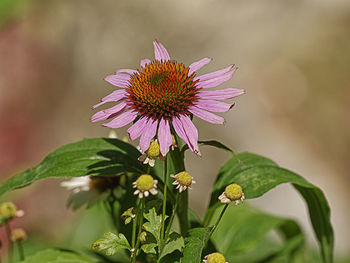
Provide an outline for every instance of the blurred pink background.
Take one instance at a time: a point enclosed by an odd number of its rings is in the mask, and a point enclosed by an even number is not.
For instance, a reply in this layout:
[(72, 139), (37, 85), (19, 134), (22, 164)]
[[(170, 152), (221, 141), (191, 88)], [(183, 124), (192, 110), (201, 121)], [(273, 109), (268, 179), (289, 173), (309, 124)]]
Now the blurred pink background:
[[(348, 254), (350, 216), (348, 203), (350, 182), (348, 168), (350, 149), (350, 76), (349, 72), (350, 54), (350, 2), (345, 0), (251, 1), (184, 1), (107, 1), (36, 0), (28, 2), (4, 0), (0, 7), (0, 182), (40, 162), (46, 154), (61, 145), (88, 137), (107, 136), (109, 130), (89, 121), (92, 114), (91, 105), (113, 90), (113, 86), (103, 81), (104, 77), (119, 68), (136, 68), (142, 58), (153, 58), (152, 40), (157, 39), (164, 44), (173, 58), (187, 64), (206, 56), (213, 57), (213, 62), (202, 70), (202, 74), (234, 63), (240, 68), (234, 77), (226, 86), (246, 89), (246, 94), (235, 100), (237, 105), (230, 112), (223, 115), (227, 122), (225, 126), (216, 126), (197, 120), (200, 140), (217, 139), (237, 151), (252, 151), (272, 158), (282, 166), (299, 173), (324, 190), (332, 209), (332, 220), (336, 236), (336, 251), (339, 256)], [(73, 215), (64, 208), (68, 192), (59, 188), (57, 180), (49, 180), (1, 198), (15, 198), (20, 208), (30, 211), (27, 219), (21, 219), (30, 232), (44, 238), (59, 238), (61, 233), (43, 227), (64, 224), (63, 215), (68, 221)], [(210, 189), (219, 168), (229, 157), (226, 153), (203, 147), (201, 159), (188, 152), (187, 167), (198, 182), (191, 193), (191, 207), (203, 216)], [(311, 245), (315, 243), (304, 203), (290, 185), (284, 185), (251, 202), (276, 215), (283, 215), (297, 219), (308, 233)], [(116, 131), (121, 138), (126, 135), (124, 128)]]

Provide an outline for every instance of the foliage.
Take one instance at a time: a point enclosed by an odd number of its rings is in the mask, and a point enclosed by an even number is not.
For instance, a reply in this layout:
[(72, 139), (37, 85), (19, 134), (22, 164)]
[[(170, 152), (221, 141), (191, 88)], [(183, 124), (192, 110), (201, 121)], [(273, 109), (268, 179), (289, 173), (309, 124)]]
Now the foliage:
[[(243, 189), (246, 199), (258, 198), (280, 184), (291, 183), (305, 200), (316, 237), (319, 243), (322, 260), (327, 263), (333, 262), (333, 232), (330, 220), (330, 210), (326, 199), (321, 190), (293, 172), (280, 167), (270, 159), (251, 153), (234, 153), (226, 146), (216, 141), (201, 141), (199, 145), (215, 147), (226, 151), (231, 155), (228, 161), (221, 167), (211, 193), (210, 202), (203, 221), (188, 209), (188, 191), (178, 193), (169, 180), (164, 180), (165, 176), (185, 170), (184, 153), (188, 146), (177, 148), (168, 154), (167, 162), (156, 161), (155, 167), (151, 169), (137, 160), (140, 154), (132, 145), (117, 139), (93, 138), (66, 145), (49, 154), (42, 162), (33, 168), (12, 178), (0, 186), (0, 195), (12, 190), (24, 187), (39, 180), (51, 177), (78, 177), (88, 175), (102, 177), (119, 175), (122, 179), (116, 189), (101, 193), (81, 192), (70, 201), (76, 209), (86, 202), (90, 205), (97, 203), (103, 203), (117, 233), (108, 232), (100, 239), (93, 243), (92, 248), (98, 252), (98, 257), (104, 262), (157, 262), (164, 263), (185, 262), (200, 263), (204, 256), (215, 251), (219, 251), (224, 254), (228, 262), (297, 262), (305, 253), (304, 233), (296, 221), (267, 214), (245, 204), (237, 207), (232, 204), (223, 206), (218, 197), (225, 191), (225, 187), (232, 183), (239, 184)], [(48, 249), (29, 257), (23, 262), (95, 262), (95, 257), (87, 257), (68, 251)], [(148, 173), (158, 180), (158, 196), (147, 197), (147, 202), (141, 201), (133, 194), (132, 183), (143, 173)], [(121, 249), (128, 255), (130, 260), (124, 258), (113, 261), (112, 255), (121, 253)], [(120, 217), (127, 210), (127, 225)], [(173, 223), (178, 218), (179, 228), (178, 234)], [(271, 237), (271, 232), (278, 233), (279, 241)], [(159, 213), (161, 207), (165, 213)], [(162, 206), (162, 199), (167, 207)]]

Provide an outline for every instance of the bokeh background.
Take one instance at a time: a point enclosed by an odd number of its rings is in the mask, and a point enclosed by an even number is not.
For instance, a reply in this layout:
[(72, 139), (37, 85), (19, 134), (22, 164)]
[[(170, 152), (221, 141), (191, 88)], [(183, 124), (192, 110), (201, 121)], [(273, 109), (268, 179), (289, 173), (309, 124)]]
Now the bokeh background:
[[(84, 137), (108, 136), (109, 130), (88, 121), (93, 112), (91, 108), (99, 99), (113, 90), (113, 86), (103, 81), (104, 77), (119, 68), (137, 68), (140, 59), (153, 57), (152, 40), (157, 39), (164, 44), (173, 58), (187, 64), (206, 56), (212, 57), (214, 61), (200, 72), (205, 73), (234, 63), (240, 68), (234, 77), (226, 86), (246, 89), (246, 94), (235, 100), (236, 106), (224, 116), (228, 122), (223, 126), (212, 125), (200, 120), (195, 120), (201, 140), (218, 139), (236, 151), (252, 151), (272, 158), (281, 165), (301, 174), (324, 191), (330, 203), (336, 240), (336, 254), (339, 259), (349, 256), (350, 230), (349, 194), (350, 118), (350, 2), (346, 0), (253, 0), (249, 1), (227, 0), (127, 1), (93, 0), (0, 0), (0, 184), (7, 178), (36, 164), (49, 152), (61, 145), (79, 140)], [(78, 223), (84, 215), (66, 210), (64, 206), (69, 193), (59, 187), (59, 180), (47, 180), (2, 197), (2, 200), (16, 200), (17, 205), (26, 211), (26, 217), (18, 220), (17, 224), (25, 227), (29, 234), (37, 240), (55, 245), (65, 240), (78, 243), (75, 230), (84, 236), (84, 232)], [(186, 166), (198, 181), (191, 193), (191, 207), (202, 216), (209, 197), (209, 191), (219, 168), (230, 156), (215, 149), (202, 148), (202, 159), (188, 153)], [(304, 203), (290, 185), (284, 185), (256, 200), (250, 202), (273, 214), (287, 216), (298, 220), (306, 231), (311, 247), (316, 245)], [(124, 128), (117, 131), (120, 138), (126, 135)], [(103, 223), (94, 221), (97, 228)]]

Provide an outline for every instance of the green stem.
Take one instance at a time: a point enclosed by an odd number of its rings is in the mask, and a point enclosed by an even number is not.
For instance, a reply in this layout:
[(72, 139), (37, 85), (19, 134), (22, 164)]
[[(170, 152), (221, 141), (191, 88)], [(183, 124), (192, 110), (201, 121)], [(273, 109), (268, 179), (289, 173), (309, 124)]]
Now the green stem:
[(225, 212), (228, 207), (229, 203), (228, 205), (227, 203), (221, 212), (216, 222), (212, 228), (205, 242), (205, 244), (206, 244), (216, 229), (223, 216)]
[(9, 222), (6, 222), (5, 224), (6, 232), (8, 237), (9, 245), (8, 259), (9, 263), (13, 262), (12, 261), (13, 247), (11, 236), (11, 230)]
[(22, 244), (22, 242), (21, 241), (17, 241), (18, 252), (19, 254), (20, 261), (23, 261), (25, 259), (24, 250)]
[(137, 221), (139, 221), (139, 227), (138, 231), (136, 244), (134, 248), (133, 246), (134, 251), (132, 253), (131, 258), (131, 262), (134, 263), (136, 262), (136, 258), (139, 252), (140, 239), (140, 235), (142, 231), (143, 220), (143, 216), (145, 205), (145, 198), (142, 198), (141, 201), (140, 209), (140, 213), (138, 213), (138, 216)]
[(171, 215), (167, 229), (165, 235), (165, 239), (164, 237), (165, 242), (166, 242), (170, 233), (173, 222), (176, 212), (178, 204), (179, 197), (180, 193), (176, 195), (176, 199), (175, 204), (173, 207), (172, 215)]
[(109, 198), (108, 203), (110, 207), (110, 214), (113, 225), (118, 232), (119, 229), (119, 223), (115, 215), (115, 204), (116, 198), (113, 192), (113, 190), (111, 190), (111, 193)]
[[(132, 248), (136, 247), (135, 246), (136, 235), (137, 219), (139, 217), (137, 217), (133, 219), (132, 235)], [(137, 213), (138, 215), (138, 212)]]
[(164, 164), (164, 168), (163, 175), (164, 175), (163, 179), (164, 183), (163, 200), (163, 208), (161, 221), (162, 225), (161, 224), (160, 242), (160, 250), (162, 249), (164, 236), (165, 224), (166, 208), (167, 190), (167, 178), (168, 180), (167, 171), (167, 159), (165, 159)]

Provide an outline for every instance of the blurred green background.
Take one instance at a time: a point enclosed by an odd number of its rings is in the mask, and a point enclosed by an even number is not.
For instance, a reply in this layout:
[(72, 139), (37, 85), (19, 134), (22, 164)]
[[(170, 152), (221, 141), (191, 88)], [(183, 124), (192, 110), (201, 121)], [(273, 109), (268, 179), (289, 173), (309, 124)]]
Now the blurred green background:
[[(234, 77), (226, 86), (246, 89), (246, 94), (236, 100), (236, 106), (225, 116), (227, 123), (222, 127), (195, 120), (201, 140), (218, 139), (237, 151), (250, 151), (269, 156), (280, 164), (300, 174), (324, 190), (332, 209), (332, 220), (335, 230), (337, 258), (349, 256), (350, 231), (349, 192), (350, 182), (348, 168), (350, 149), (350, 73), (350, 2), (345, 0), (299, 0), (295, 1), (267, 0), (240, 1), (236, 0), (177, 1), (47, 0), (0, 0), (0, 183), (10, 176), (39, 162), (46, 154), (62, 144), (79, 140), (83, 137), (107, 136), (109, 130), (89, 121), (92, 114), (91, 105), (113, 90), (112, 86), (103, 81), (104, 77), (119, 68), (137, 68), (141, 58), (153, 58), (152, 40), (157, 39), (164, 44), (173, 58), (187, 64), (206, 56), (213, 57), (213, 62), (201, 71), (205, 73), (234, 63), (240, 68)], [(59, 187), (57, 180), (48, 180), (2, 198), (16, 200), (19, 207), (26, 211), (26, 216), (16, 223), (25, 227), (37, 246), (61, 244), (65, 239), (80, 245), (89, 238), (79, 237), (73, 229), (78, 229), (87, 235), (86, 223), (79, 223), (83, 213), (73, 213), (64, 209), (68, 193)], [(191, 207), (202, 216), (209, 197), (209, 191), (219, 168), (229, 156), (214, 149), (202, 148), (202, 159), (188, 153), (187, 166), (197, 182), (191, 194)], [(268, 212), (297, 219), (306, 230), (311, 247), (315, 244), (304, 203), (290, 186), (285, 185), (250, 203)], [(121, 138), (126, 135), (124, 128), (116, 131)], [(95, 226), (103, 226), (99, 220)], [(5, 231), (0, 230), (2, 240)]]

